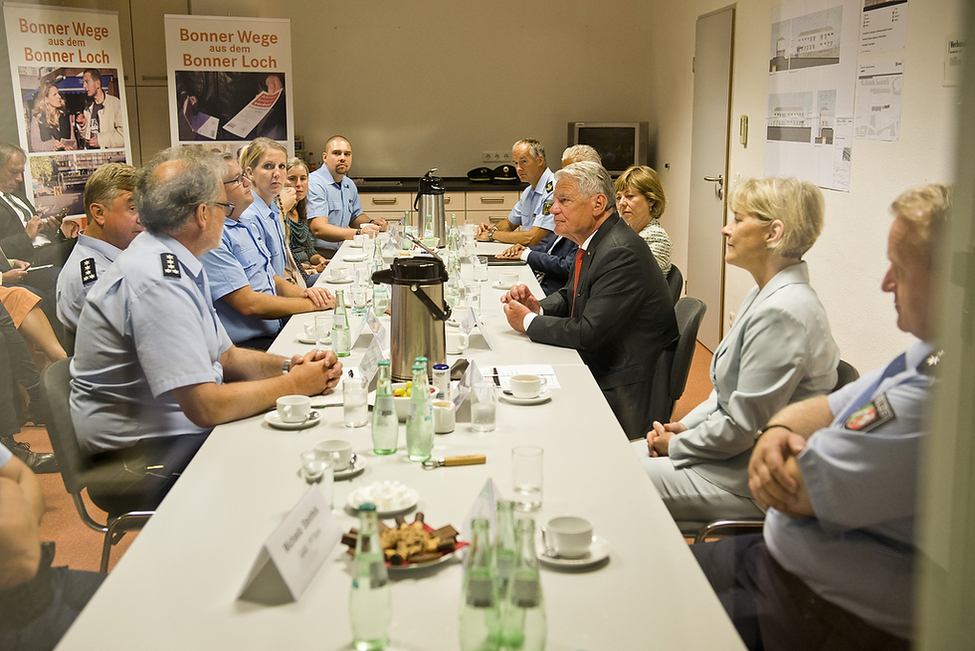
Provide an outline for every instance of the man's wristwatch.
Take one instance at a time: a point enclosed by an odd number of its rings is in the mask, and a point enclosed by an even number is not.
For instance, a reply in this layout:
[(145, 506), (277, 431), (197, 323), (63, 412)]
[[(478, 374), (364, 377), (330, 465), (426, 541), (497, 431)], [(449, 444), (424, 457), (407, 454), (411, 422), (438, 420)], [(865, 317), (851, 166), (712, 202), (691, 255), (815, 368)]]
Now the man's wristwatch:
[(282, 373), (283, 375), (287, 375), (290, 371), (291, 367), (291, 359), (285, 359), (282, 364)]
[(355, 235), (360, 235), (362, 231), (362, 229), (361, 227), (357, 227)]
[(494, 236), (494, 233), (498, 230), (496, 226), (495, 226), (490, 229), (490, 230), (488, 234), (489, 236), (489, 241), (495, 242)]

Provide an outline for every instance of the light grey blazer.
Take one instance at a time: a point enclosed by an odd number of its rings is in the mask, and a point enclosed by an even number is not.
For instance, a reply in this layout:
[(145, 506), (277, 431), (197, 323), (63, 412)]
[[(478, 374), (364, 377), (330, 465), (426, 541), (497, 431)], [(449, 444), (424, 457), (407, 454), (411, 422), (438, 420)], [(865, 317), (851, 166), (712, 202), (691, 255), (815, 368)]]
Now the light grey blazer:
[(828, 393), (836, 383), (839, 351), (832, 337), (825, 310), (810, 285), (807, 264), (802, 262), (778, 272), (760, 292), (756, 285), (747, 295), (730, 330), (717, 347), (709, 370), (714, 388), (709, 398), (680, 420), (689, 430), (672, 438), (669, 444), (669, 454), (676, 468), (689, 468), (710, 482), (736, 495), (752, 498), (748, 485), (747, 466), (757, 433), (775, 413), (787, 405), (815, 395)]

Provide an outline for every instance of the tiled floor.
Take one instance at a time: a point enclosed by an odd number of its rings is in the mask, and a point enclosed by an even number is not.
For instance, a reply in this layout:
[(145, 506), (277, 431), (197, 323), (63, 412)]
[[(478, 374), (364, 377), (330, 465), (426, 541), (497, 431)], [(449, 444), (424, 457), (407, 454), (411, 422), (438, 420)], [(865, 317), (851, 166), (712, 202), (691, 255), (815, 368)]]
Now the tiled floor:
[[(98, 571), (103, 535), (86, 527), (81, 520), (59, 474), (39, 475), (47, 506), (47, 510), (41, 526), (41, 539), (55, 541), (58, 547), (54, 565), (66, 565), (75, 569)], [(712, 388), (709, 378), (708, 369), (712, 355), (708, 350), (698, 343), (685, 392), (675, 407), (674, 418), (678, 419), (708, 396)], [(30, 444), (35, 451), (52, 451), (45, 428), (39, 427), (25, 427), (17, 439)], [(127, 534), (113, 550), (109, 569), (115, 565), (138, 534), (133, 532)], [(91, 504), (86, 498), (89, 511), (94, 519), (104, 521), (105, 514)]]

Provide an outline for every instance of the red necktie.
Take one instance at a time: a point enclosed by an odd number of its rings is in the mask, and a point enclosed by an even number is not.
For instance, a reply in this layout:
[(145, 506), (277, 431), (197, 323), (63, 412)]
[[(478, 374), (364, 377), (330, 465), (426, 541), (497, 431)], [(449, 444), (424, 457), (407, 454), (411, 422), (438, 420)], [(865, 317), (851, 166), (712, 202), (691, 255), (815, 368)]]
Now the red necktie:
[(570, 316), (574, 316), (574, 307), (577, 294), (578, 284), (582, 261), (585, 251), (582, 247), (579, 247), (575, 259), (574, 284), (572, 303), (572, 307), (570, 312)]

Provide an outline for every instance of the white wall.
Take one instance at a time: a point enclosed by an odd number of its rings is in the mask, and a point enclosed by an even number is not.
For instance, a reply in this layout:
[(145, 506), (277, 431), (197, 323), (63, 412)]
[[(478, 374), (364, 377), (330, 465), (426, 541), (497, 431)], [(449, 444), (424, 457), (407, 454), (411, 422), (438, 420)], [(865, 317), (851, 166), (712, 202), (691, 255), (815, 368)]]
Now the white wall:
[[(863, 371), (885, 364), (896, 353), (904, 349), (913, 338), (897, 330), (892, 297), (878, 289), (886, 267), (886, 235), (890, 222), (888, 207), (900, 192), (914, 185), (932, 181), (951, 181), (953, 172), (953, 140), (956, 91), (941, 85), (942, 52), (946, 37), (959, 26), (960, 0), (927, 0), (909, 3), (907, 48), (899, 55), (905, 62), (901, 134), (899, 142), (854, 141), (850, 193), (825, 191), (827, 207), (825, 232), (806, 257), (810, 265), (813, 284), (825, 306), (842, 356)], [(658, 146), (657, 161), (669, 199), (665, 223), (675, 242), (675, 262), (686, 270), (687, 231), (693, 85), (691, 70), (697, 17), (729, 5), (722, 0), (654, 0), (655, 17), (649, 32), (653, 65), (650, 76)], [(732, 125), (729, 178), (759, 176), (764, 174), (764, 121), (767, 93), (767, 56), (771, 7), (779, 3), (766, 0), (741, 0), (737, 5), (733, 74)], [(726, 276), (724, 324), (729, 311), (736, 311), (753, 282), (749, 274), (729, 266)], [(738, 117), (749, 115), (750, 136), (747, 148), (737, 143)], [(861, 56), (862, 62), (877, 60), (881, 55)], [(671, 170), (660, 169), (668, 162)]]
[[(352, 176), (421, 175), (430, 167), (438, 167), (443, 175), (462, 176), (480, 163), (484, 150), (508, 150), (516, 139), (533, 136), (541, 141), (555, 166), (566, 142), (566, 124), (576, 120), (648, 120), (650, 101), (645, 72), (650, 65), (646, 26), (650, 23), (648, 3), (637, 0), (622, 0), (613, 7), (630, 18), (623, 26), (590, 3), (578, 0), (476, 3), (447, 0), (328, 2), (314, 0), (274, 3), (252, 0), (193, 0), (193, 14), (226, 14), (292, 18), (296, 133), (305, 136), (307, 148), (319, 153), (329, 136), (339, 131), (352, 141), (354, 152)], [(616, 65), (626, 60), (629, 69), (639, 71), (624, 88)], [(572, 47), (581, 39), (594, 47)], [(594, 11), (606, 17), (595, 21)]]

